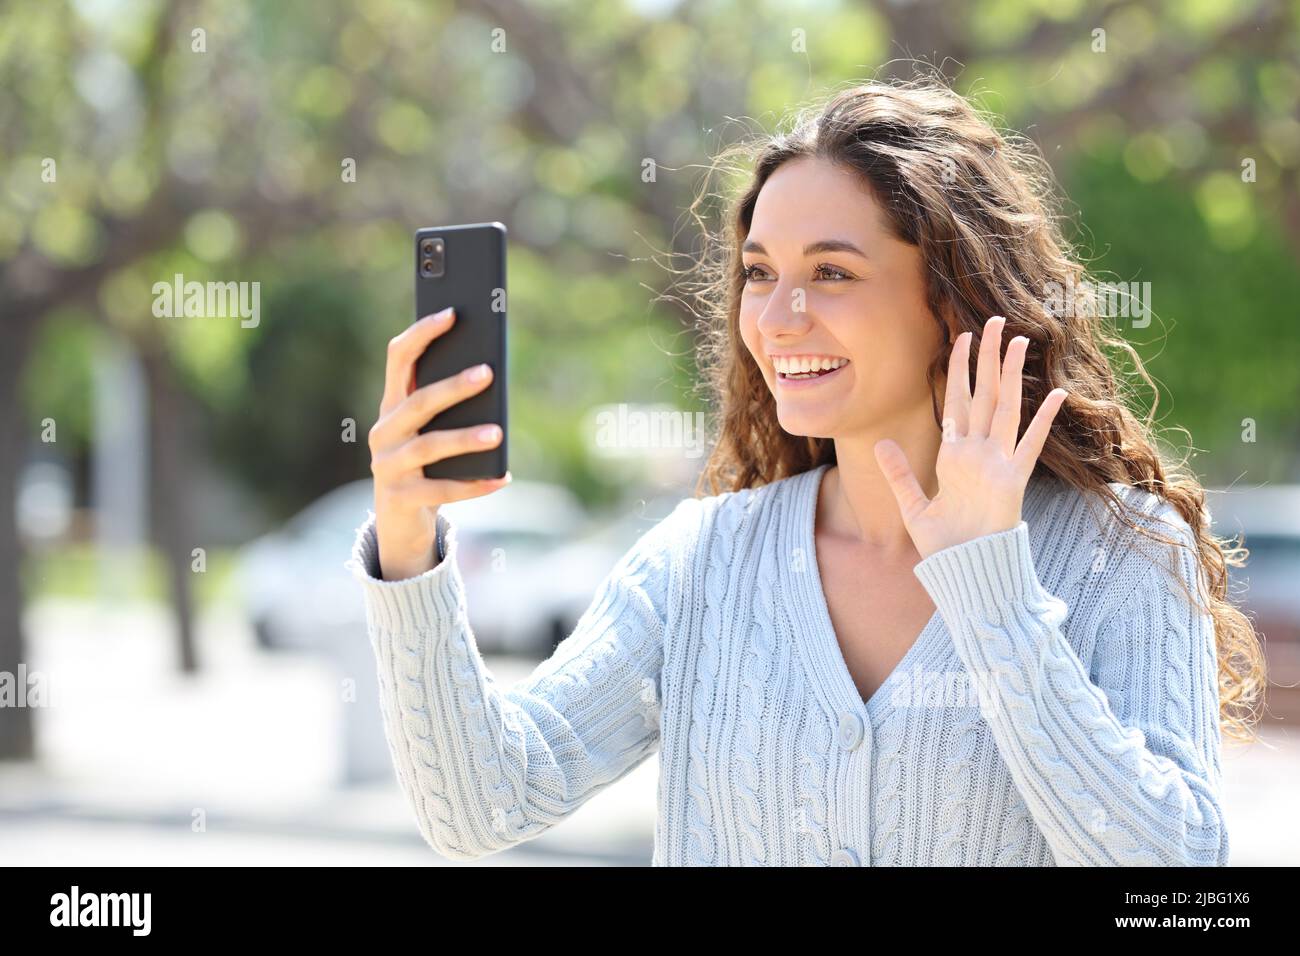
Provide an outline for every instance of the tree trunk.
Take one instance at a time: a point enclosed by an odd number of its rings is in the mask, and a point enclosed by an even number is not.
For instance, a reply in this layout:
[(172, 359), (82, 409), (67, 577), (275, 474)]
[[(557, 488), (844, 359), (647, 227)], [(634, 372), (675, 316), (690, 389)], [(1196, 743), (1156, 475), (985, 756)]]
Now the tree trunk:
[(148, 381), (151, 411), (150, 458), (153, 539), (164, 558), (168, 578), (171, 606), (175, 622), (180, 668), (183, 673), (196, 673), (199, 666), (195, 634), (193, 587), (192, 550), (199, 545), (193, 533), (191, 482), (188, 467), (186, 417), (189, 397), (176, 381), (166, 353), (147, 348), (143, 354)]
[[(31, 324), (19, 319), (7, 329), (5, 347), (0, 349), (0, 670), (17, 682), (20, 663), (27, 662), (22, 627), (22, 603), (20, 570), (22, 550), (18, 534), (15, 506), (20, 470), (24, 455), (25, 411), (20, 401), (19, 380), (31, 338)], [(0, 760), (29, 760), (35, 757), (34, 727), (31, 707), (3, 706), (0, 710)]]

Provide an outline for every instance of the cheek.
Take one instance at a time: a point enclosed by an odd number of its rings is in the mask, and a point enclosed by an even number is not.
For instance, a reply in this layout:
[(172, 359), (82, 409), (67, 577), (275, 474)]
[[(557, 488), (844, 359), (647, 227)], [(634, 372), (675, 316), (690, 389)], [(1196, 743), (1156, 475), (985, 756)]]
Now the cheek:
[[(926, 368), (940, 343), (941, 335), (938, 324), (916, 291), (881, 285), (872, 290), (875, 294), (869, 294), (854, 302), (854, 308), (868, 320), (861, 325), (868, 330), (865, 339), (881, 357), (891, 364), (911, 370)], [(864, 336), (858, 336), (858, 341), (863, 341)]]
[(850, 357), (861, 370), (874, 369), (893, 361), (897, 351), (895, 321), (888, 309), (865, 293), (824, 297), (816, 306), (819, 319), (828, 334), (828, 344)]

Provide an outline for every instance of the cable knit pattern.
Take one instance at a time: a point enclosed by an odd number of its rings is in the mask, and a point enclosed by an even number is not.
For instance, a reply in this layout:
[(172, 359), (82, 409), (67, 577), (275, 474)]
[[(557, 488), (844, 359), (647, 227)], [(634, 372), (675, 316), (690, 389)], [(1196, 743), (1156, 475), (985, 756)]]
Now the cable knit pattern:
[[(742, 662), (742, 705), (735, 743), (736, 757), (736, 792), (740, 799), (740, 824), (743, 830), (742, 854), (746, 865), (765, 865), (766, 859), (765, 819), (762, 798), (763, 769), (761, 763), (764, 723), (769, 718), (765, 708), (766, 688), (772, 667), (775, 611), (771, 588), (757, 587), (754, 592), (752, 607), (754, 613)], [(771, 555), (759, 554), (759, 562), (769, 561)]]
[[(999, 841), (993, 865), (1000, 866), (1025, 866), (1029, 858), (1031, 838), (1039, 832), (1034, 828), (1030, 811), (1018, 792), (1008, 793), (1009, 810), (1002, 824)], [(1049, 864), (1055, 862), (1050, 859), (1042, 862)]]
[(906, 751), (906, 720), (909, 708), (897, 707), (888, 713), (879, 729), (875, 761), (874, 802), (875, 815), (872, 860), (878, 865), (893, 865), (899, 862), (900, 838), (906, 824), (902, 805), (904, 781), (903, 777)]
[(947, 866), (961, 866), (964, 862), (965, 843), (970, 837), (966, 820), (971, 798), (971, 787), (975, 772), (974, 764), (977, 754), (977, 726), (981, 718), (975, 708), (966, 708), (964, 715), (952, 726), (951, 739), (943, 765), (942, 791), (943, 797), (936, 851), (936, 863)]
[[(1222, 808), (1216, 653), (1211, 619), (1183, 591), (1198, 587), (1195, 555), (1126, 531), (1096, 496), (1084, 496), (1046, 476), (1030, 481), (1020, 526), (931, 554), (914, 569), (937, 609), (887, 681), (865, 702), (856, 689), (833, 629), (817, 569), (814, 524), (823, 466), (761, 487), (684, 501), (636, 542), (605, 578), (570, 636), (527, 677), (508, 688), (497, 685), (476, 646), (459, 569), (455, 523), (441, 514), (442, 560), (422, 576), (390, 583), (379, 579), (373, 515), (360, 527), (349, 567), (365, 593), (370, 641), (378, 663), (381, 710), (396, 775), (424, 840), (448, 859), (474, 860), (537, 837), (655, 754), (660, 778), (654, 865), (1225, 865), (1229, 842)], [(1138, 521), (1187, 543), (1191, 532), (1168, 504), (1151, 495), (1114, 485)]]
[(718, 687), (719, 670), (724, 644), (725, 602), (729, 591), (736, 537), (736, 526), (742, 514), (738, 507), (747, 492), (728, 494), (729, 505), (718, 512), (707, 549), (708, 557), (704, 596), (705, 612), (703, 638), (699, 646), (699, 663), (695, 669), (691, 697), (691, 717), (689, 724), (690, 767), (687, 777), (689, 808), (687, 822), (691, 835), (690, 858), (696, 864), (707, 865), (716, 862), (718, 837), (713, 816), (714, 787), (710, 776), (717, 768), (709, 753), (711, 718)]
[[(1177, 591), (1177, 582), (1160, 579), (1159, 554), (1136, 546), (1111, 574), (1110, 586), (1122, 600), (1118, 612), (1107, 616), (1100, 645), (1123, 649), (1127, 673), (1139, 675), (1142, 682), (1130, 681), (1114, 704), (1095, 682), (1062, 631), (1067, 606), (1043, 588), (1034, 567), (1027, 524), (1023, 520), (1017, 528), (946, 549), (922, 561), (915, 570), (940, 608), (967, 669), (989, 675), (990, 698), (980, 706), (1014, 780), (1061, 865), (1223, 865), (1228, 861), (1228, 843), (1218, 784), (1205, 770), (1218, 750), (1217, 705), (1201, 676), (1217, 670), (1212, 621)], [(1170, 506), (1145, 509), (1153, 530), (1192, 546), (1191, 531)], [(1172, 570), (1192, 590), (1198, 585), (1194, 554), (1178, 548)]]
[(833, 744), (833, 730), (821, 721), (810, 724), (797, 757), (797, 778), (799, 789), (799, 805), (805, 812), (799, 822), (807, 844), (806, 851), (813, 864), (824, 866), (829, 864), (831, 823), (826, 791), (830, 751)]

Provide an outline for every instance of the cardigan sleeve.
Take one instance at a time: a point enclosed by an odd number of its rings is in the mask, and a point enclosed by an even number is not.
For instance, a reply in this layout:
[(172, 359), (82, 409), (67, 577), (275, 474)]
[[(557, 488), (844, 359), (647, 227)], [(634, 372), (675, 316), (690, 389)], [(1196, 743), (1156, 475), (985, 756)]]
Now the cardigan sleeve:
[[(942, 614), (958, 652), (980, 691), (980, 708), (1013, 779), (1059, 865), (1227, 865), (1229, 845), (1221, 794), (1219, 708), (1215, 635), (1212, 620), (1182, 592), (1199, 593), (1196, 554), (1174, 547), (1173, 578), (1148, 558), (1124, 559), (1124, 574), (1109, 574), (1106, 585), (1110, 608), (1099, 617), (1095, 654), (1104, 655), (1097, 683), (1062, 631), (1068, 607), (1041, 586), (1031, 554), (1027, 524), (932, 553), (914, 569)], [(1178, 518), (1156, 533), (1190, 543), (1190, 529)]]
[(377, 660), (383, 723), (397, 777), (426, 843), (442, 855), (455, 860), (474, 860), (541, 835), (603, 789), (625, 776), (658, 748), (663, 637), (669, 618), (671, 560), (693, 529), (700, 500), (687, 498), (632, 546), (606, 576), (573, 631), (530, 675), (507, 688), (498, 685), (478, 650), (468, 617), (463, 580), (458, 565), (457, 524), (440, 511), (444, 556), (433, 568), (416, 577), (390, 582), (378, 579), (374, 514), (360, 527), (348, 566), (364, 591), (369, 639)]

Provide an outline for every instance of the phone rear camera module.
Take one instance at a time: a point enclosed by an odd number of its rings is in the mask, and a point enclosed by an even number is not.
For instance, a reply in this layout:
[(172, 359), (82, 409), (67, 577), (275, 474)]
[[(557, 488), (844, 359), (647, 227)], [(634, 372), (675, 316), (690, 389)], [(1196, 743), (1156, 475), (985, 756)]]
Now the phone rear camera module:
[(419, 241), (420, 269), (420, 276), (428, 278), (442, 276), (445, 271), (445, 244), (443, 238), (425, 237)]

